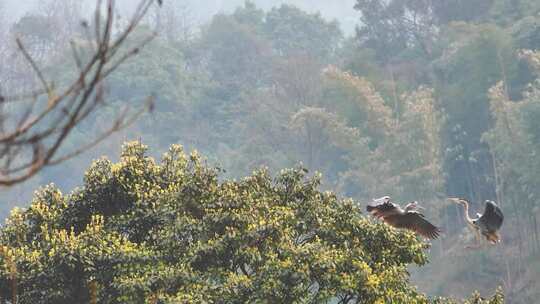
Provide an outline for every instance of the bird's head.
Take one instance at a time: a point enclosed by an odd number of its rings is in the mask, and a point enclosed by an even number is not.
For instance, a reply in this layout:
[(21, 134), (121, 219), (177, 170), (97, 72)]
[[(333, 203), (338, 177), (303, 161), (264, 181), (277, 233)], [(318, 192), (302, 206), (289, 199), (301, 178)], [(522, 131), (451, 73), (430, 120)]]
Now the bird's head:
[(373, 203), (377, 204), (381, 204), (390, 202), (390, 197), (388, 196), (384, 196), (376, 199), (373, 199)]
[(460, 198), (456, 197), (449, 197), (448, 200), (461, 205), (464, 205), (468, 203), (465, 199)]
[(420, 204), (416, 201), (415, 201), (408, 203), (405, 207), (405, 211), (421, 210), (425, 210), (425, 208), (419, 205)]

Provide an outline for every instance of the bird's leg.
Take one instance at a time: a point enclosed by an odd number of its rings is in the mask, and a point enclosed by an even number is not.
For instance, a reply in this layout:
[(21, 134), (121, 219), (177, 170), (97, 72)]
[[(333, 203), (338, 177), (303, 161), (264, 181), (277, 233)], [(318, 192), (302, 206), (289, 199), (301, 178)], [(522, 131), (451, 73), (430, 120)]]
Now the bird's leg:
[(478, 230), (476, 230), (476, 235), (478, 244), (478, 248), (483, 248), (487, 245), (483, 240), (482, 236)]

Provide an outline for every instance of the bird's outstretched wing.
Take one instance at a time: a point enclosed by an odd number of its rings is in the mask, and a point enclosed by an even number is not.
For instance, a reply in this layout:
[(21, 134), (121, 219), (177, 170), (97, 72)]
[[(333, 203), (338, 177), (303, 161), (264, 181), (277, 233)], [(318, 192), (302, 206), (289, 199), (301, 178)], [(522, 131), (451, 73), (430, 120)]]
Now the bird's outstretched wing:
[(390, 225), (397, 228), (402, 228), (414, 231), (419, 234), (426, 238), (432, 239), (436, 239), (440, 233), (440, 229), (425, 219), (423, 215), (417, 212), (408, 212), (404, 214), (398, 214), (383, 218), (385, 222)]
[(504, 218), (502, 211), (493, 201), (486, 201), (485, 210), (481, 217), (477, 220), (478, 225), (490, 232), (498, 231), (502, 225)]

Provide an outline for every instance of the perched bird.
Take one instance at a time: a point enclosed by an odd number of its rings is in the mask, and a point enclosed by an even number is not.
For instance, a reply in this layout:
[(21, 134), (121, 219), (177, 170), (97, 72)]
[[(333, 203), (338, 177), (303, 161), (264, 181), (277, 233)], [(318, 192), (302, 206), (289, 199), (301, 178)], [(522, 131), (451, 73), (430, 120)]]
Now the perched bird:
[(440, 233), (440, 229), (432, 224), (424, 218), (424, 215), (415, 210), (421, 208), (416, 201), (410, 203), (406, 205), (405, 209), (403, 209), (398, 205), (391, 202), (390, 197), (386, 196), (381, 198), (372, 200), (377, 204), (371, 204), (366, 207), (366, 210), (371, 213), (375, 217), (381, 219), (387, 224), (396, 228), (401, 228), (414, 231), (426, 238), (433, 239), (437, 238)]
[(473, 228), (478, 245), (473, 247), (477, 248), (481, 246), (481, 234), (492, 244), (496, 244), (501, 241), (499, 231), (503, 223), (504, 217), (501, 209), (497, 206), (495, 202), (486, 199), (484, 213), (482, 214), (477, 213), (477, 218), (473, 219), (468, 215), (469, 208), (469, 203), (467, 200), (459, 198), (448, 198), (452, 201), (463, 206), (464, 208), (464, 217), (469, 227)]

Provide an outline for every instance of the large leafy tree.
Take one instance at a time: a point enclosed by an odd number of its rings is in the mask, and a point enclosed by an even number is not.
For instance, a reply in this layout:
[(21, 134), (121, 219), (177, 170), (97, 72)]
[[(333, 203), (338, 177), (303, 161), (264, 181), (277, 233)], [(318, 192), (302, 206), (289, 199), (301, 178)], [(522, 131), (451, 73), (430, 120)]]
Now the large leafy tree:
[(388, 60), (406, 50), (411, 49), (417, 49), (421, 50), (424, 56), (429, 56), (432, 51), (432, 44), (437, 28), (434, 13), (434, 1), (426, 0), (392, 0), (388, 1), (374, 0), (357, 0), (354, 8), (360, 12), (360, 18), (361, 24), (357, 30), (357, 36), (364, 45), (377, 51), (379, 59), (383, 60)]
[(274, 48), (281, 54), (287, 56), (298, 54), (308, 54), (326, 63), (335, 53), (342, 38), (342, 33), (336, 21), (330, 22), (324, 20), (320, 14), (308, 14), (293, 6), (287, 5), (282, 5), (281, 7), (272, 9), (266, 16), (264, 26), (264, 30), (266, 34), (273, 43)]
[(14, 211), (1, 231), (1, 263), (0, 292), (3, 299), (18, 297), (19, 303), (69, 303), (96, 300), (101, 303), (139, 303), (145, 300), (188, 303), (201, 302), (236, 303), (252, 302), (321, 303), (334, 299), (346, 303), (427, 303), (428, 299), (409, 285), (406, 267), (411, 264), (426, 264), (425, 245), (411, 233), (399, 231), (382, 224), (375, 224), (362, 215), (357, 203), (350, 200), (340, 200), (333, 193), (318, 191), (319, 177), (308, 177), (303, 169), (284, 170), (273, 180), (263, 169), (239, 181), (232, 180), (219, 182), (219, 170), (206, 165), (196, 153), (186, 156), (179, 146), (173, 146), (159, 164), (146, 155), (146, 147), (136, 142), (127, 144), (118, 163), (104, 159), (96, 161), (86, 173), (84, 185), (67, 196), (52, 186), (41, 188), (28, 209)]

